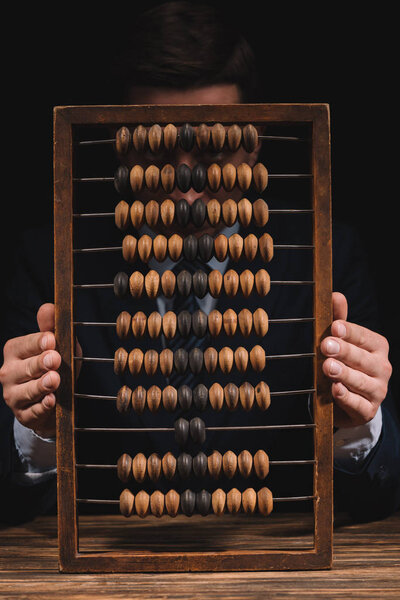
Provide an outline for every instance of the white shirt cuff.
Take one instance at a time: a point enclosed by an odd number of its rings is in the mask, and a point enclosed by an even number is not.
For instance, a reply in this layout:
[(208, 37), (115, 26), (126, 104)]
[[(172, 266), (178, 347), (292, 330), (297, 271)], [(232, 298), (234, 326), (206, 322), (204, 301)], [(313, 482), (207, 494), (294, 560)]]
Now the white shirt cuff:
[(364, 425), (350, 428), (340, 428), (335, 432), (333, 437), (334, 443), (334, 463), (336, 467), (352, 472), (360, 470), (361, 466), (368, 455), (377, 443), (380, 437), (382, 429), (382, 412), (380, 406), (377, 412), (373, 419)]
[(32, 430), (24, 426), (16, 419), (14, 419), (14, 439), (19, 458), (25, 472), (32, 473), (42, 473), (56, 469), (56, 447), (55, 438), (43, 438), (38, 435)]

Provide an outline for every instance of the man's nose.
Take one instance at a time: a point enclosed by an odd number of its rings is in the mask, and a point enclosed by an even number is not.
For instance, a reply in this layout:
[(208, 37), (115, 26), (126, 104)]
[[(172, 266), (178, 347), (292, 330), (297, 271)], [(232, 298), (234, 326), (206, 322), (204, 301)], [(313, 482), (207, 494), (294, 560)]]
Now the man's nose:
[[(190, 187), (187, 192), (182, 192), (176, 183), (174, 190), (169, 196), (175, 203), (182, 198), (186, 199), (189, 205), (192, 205), (196, 199), (200, 197), (204, 198), (206, 194), (207, 186), (203, 190), (199, 192)], [(198, 162), (195, 157), (191, 153), (187, 153), (181, 152), (175, 161), (172, 163), (176, 171), (179, 166), (180, 165), (184, 164), (190, 169), (190, 173)]]

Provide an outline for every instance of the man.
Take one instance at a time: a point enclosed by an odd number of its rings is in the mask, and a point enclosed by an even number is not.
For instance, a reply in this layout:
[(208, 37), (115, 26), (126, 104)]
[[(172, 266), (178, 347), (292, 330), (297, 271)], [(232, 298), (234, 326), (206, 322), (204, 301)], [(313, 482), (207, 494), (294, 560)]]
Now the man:
[[(335, 413), (335, 494), (338, 508), (349, 511), (355, 518), (377, 519), (395, 510), (399, 503), (400, 457), (399, 427), (387, 388), (391, 372), (387, 341), (373, 330), (376, 326), (372, 295), (358, 245), (348, 231), (338, 227), (334, 229), (334, 271), (336, 287), (350, 297), (336, 291), (332, 297), (334, 318), (330, 334), (320, 346), (325, 356), (324, 373), (331, 379)], [(27, 254), (31, 239), (22, 247), (20, 268), (10, 288), (9, 328), (0, 377), (5, 401), (12, 413), (3, 406), (4, 417), (1, 455), (4, 465), (2, 504), (2, 519), (13, 520), (28, 517), (55, 505), (55, 392), (61, 383), (58, 371), (61, 359), (55, 348), (51, 278), (50, 237), (35, 241), (35, 254)], [(217, 18), (213, 9), (182, 2), (172, 2), (149, 11), (137, 22), (134, 41), (124, 63), (126, 102), (133, 104), (227, 104), (253, 101), (254, 69), (252, 52), (243, 38)], [(264, 444), (276, 457), (310, 458), (313, 441), (292, 435), (290, 439), (283, 434), (270, 435)], [(298, 291), (295, 298), (273, 290), (264, 304), (270, 317), (288, 316), (289, 305), (297, 317), (308, 303), (307, 290)], [(78, 330), (77, 352), (83, 351), (86, 356), (111, 356), (109, 348), (115, 348), (116, 341), (109, 333)], [(292, 495), (290, 490), (306, 491), (310, 485), (310, 472), (289, 469), (283, 473), (271, 473), (271, 487), (276, 495)], [(84, 366), (78, 380), (79, 391), (115, 395), (115, 383), (109, 373), (102, 373), (99, 380), (90, 366)], [(126, 270), (126, 266), (111, 256), (95, 264), (87, 262), (75, 270), (82, 283), (89, 273), (99, 281), (111, 280), (117, 270)], [(114, 301), (105, 300), (95, 292), (78, 298), (77, 309), (90, 316), (100, 305), (114, 315), (122, 307)], [(273, 403), (270, 419), (282, 422), (282, 412), (294, 422), (306, 418), (309, 407), (292, 398), (283, 407)], [(93, 425), (105, 415), (120, 422), (105, 403), (88, 404), (79, 408), (78, 422)], [(307, 339), (307, 332), (293, 336), (282, 329), (268, 332), (268, 348), (277, 348), (285, 344), (288, 352)], [(86, 441), (78, 440), (78, 454), (87, 462), (101, 462), (104, 446)], [(233, 450), (260, 446), (260, 438), (221, 436), (223, 445)], [(141, 441), (141, 451), (171, 450), (170, 439), (156, 439), (150, 435)], [(284, 389), (285, 372), (278, 365), (268, 381), (273, 389)], [(208, 158), (212, 162), (240, 164), (244, 159), (240, 151), (231, 157), (225, 153)], [(295, 388), (296, 376), (302, 384), (310, 367), (301, 362), (293, 370), (290, 390)], [(137, 162), (166, 162), (163, 157), (131, 155), (124, 159), (130, 167)], [(181, 151), (172, 158), (175, 165), (185, 162), (190, 166), (197, 158)], [(192, 189), (185, 194), (174, 192), (171, 197), (175, 202), (183, 196), (191, 205), (198, 196)], [(143, 425), (153, 423), (150, 415), (132, 416), (132, 424)], [(302, 266), (302, 258), (287, 258), (287, 272)], [(80, 493), (90, 489), (91, 477), (90, 473), (80, 484)], [(241, 423), (238, 411), (227, 416), (225, 423)], [(218, 422), (218, 416), (208, 411), (204, 418), (207, 424)], [(220, 300), (217, 307), (221, 312), (236, 302)], [(245, 161), (255, 165), (259, 151), (258, 147)], [(120, 452), (134, 446), (127, 437), (125, 448), (119, 440)], [(258, 423), (258, 414), (248, 414), (248, 423)], [(106, 223), (104, 227), (106, 239), (115, 234)], [(35, 312), (40, 333), (33, 333)], [(156, 423), (170, 423), (161, 413)], [(221, 338), (220, 345), (233, 345), (231, 340)], [(168, 307), (157, 304), (152, 309), (165, 311)], [(87, 245), (87, 236), (82, 232), (82, 246)], [(121, 382), (132, 386), (132, 380), (121, 378)], [(348, 320), (348, 299), (353, 318)], [(209, 436), (207, 448), (212, 448), (213, 437)], [(299, 228), (297, 223), (288, 226), (293, 231)], [(202, 196), (206, 203), (210, 199), (205, 192)], [(102, 233), (89, 233), (94, 239)], [(31, 500), (26, 511), (26, 496)], [(235, 375), (225, 380), (235, 382)], [(356, 268), (357, 278), (350, 277)], [(220, 270), (229, 268), (226, 262)], [(139, 302), (134, 310), (142, 309)], [(126, 309), (133, 312), (131, 303)]]

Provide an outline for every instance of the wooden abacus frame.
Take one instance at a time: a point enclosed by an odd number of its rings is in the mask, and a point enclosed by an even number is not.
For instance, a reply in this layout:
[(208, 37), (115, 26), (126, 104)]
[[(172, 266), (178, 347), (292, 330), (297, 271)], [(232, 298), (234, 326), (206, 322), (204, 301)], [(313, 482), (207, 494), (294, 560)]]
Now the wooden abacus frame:
[[(333, 452), (332, 448), (333, 416), (329, 382), (322, 372), (323, 357), (319, 350), (320, 341), (326, 335), (332, 319), (331, 306), (332, 281), (331, 266), (331, 215), (329, 106), (325, 104), (255, 104), (247, 105), (83, 106), (56, 107), (54, 113), (54, 212), (56, 335), (57, 347), (63, 359), (60, 371), (61, 385), (57, 395), (57, 450), (59, 555), (60, 569), (66, 572), (100, 572), (215, 571), (330, 568), (332, 559), (333, 489)], [(116, 552), (80, 552), (78, 548), (78, 519), (76, 501), (76, 479), (74, 431), (73, 256), (73, 191), (74, 127), (85, 125), (129, 125), (155, 123), (161, 124), (174, 123), (200, 123), (204, 122), (275, 124), (310, 124), (312, 131), (312, 178), (314, 265), (314, 389), (314, 450), (315, 454), (314, 477), (314, 545), (312, 549), (255, 551), (247, 550), (214, 552), (164, 552), (156, 553), (124, 551)]]

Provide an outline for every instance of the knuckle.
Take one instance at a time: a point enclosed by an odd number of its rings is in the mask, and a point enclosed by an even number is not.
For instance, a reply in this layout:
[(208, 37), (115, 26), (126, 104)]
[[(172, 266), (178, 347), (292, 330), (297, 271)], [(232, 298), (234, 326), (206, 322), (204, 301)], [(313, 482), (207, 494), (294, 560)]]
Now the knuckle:
[(5, 362), (0, 369), (0, 383), (3, 384), (4, 384), (5, 381), (7, 381), (9, 374), (9, 368), (7, 363)]

